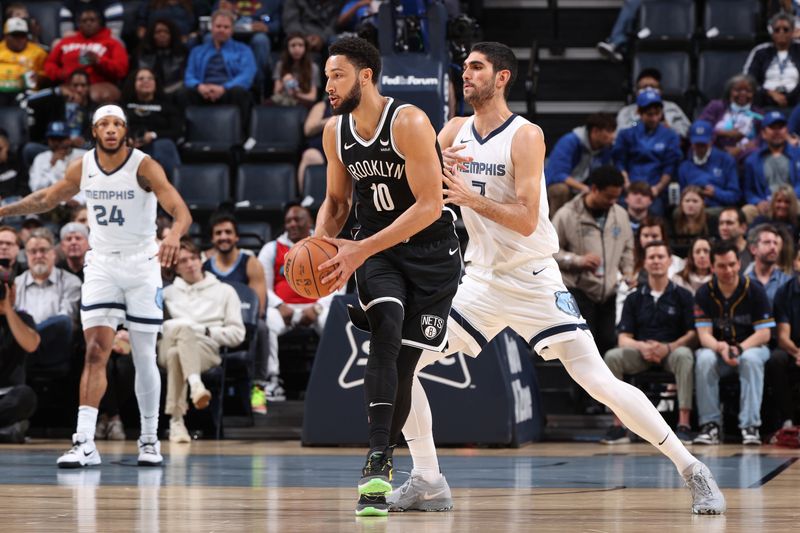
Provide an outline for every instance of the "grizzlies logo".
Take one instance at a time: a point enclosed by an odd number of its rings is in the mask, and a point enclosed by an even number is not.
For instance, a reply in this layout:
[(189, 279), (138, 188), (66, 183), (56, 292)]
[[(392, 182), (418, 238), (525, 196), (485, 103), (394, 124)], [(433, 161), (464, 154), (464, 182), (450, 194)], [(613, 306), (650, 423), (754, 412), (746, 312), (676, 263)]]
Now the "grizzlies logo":
[(421, 330), (426, 339), (431, 340), (439, 336), (442, 331), (444, 324), (444, 320), (438, 316), (425, 314), (421, 316)]
[(554, 294), (556, 307), (563, 312), (571, 316), (578, 318), (581, 316), (578, 306), (572, 294), (567, 291), (559, 291)]
[(155, 298), (155, 302), (158, 308), (162, 310), (163, 310), (163, 289), (159, 287), (156, 292)]

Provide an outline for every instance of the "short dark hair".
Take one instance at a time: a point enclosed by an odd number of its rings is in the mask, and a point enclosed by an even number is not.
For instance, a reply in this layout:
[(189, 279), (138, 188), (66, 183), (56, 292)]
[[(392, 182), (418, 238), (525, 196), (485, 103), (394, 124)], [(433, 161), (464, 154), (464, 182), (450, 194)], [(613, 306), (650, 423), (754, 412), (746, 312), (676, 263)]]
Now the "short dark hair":
[(219, 212), (212, 216), (209, 222), (209, 230), (212, 235), (215, 227), (220, 224), (225, 222), (229, 222), (233, 225), (235, 233), (238, 237), (239, 234), (238, 223), (235, 217), (232, 213), (226, 212)]
[(736, 243), (730, 240), (721, 240), (712, 244), (710, 253), (711, 257), (711, 263), (714, 264), (717, 256), (722, 256), (728, 253), (732, 252), (736, 255), (737, 261), (739, 258), (739, 251)]
[(726, 207), (722, 209), (719, 214), (721, 217), (721, 214), (727, 211), (735, 211), (739, 225), (746, 224), (746, 217), (744, 213), (741, 209), (736, 207), (730, 206), (731, 207)]
[(603, 190), (609, 187), (615, 186), (618, 187), (624, 187), (625, 182), (624, 177), (620, 171), (615, 167), (611, 165), (605, 165), (596, 168), (590, 173), (586, 181), (590, 185), (595, 187), (599, 190)]
[(660, 240), (655, 240), (657, 241), (652, 241), (643, 247), (644, 254), (643, 254), (646, 258), (646, 253), (648, 249), (655, 247), (662, 247), (666, 248), (668, 257), (672, 255), (672, 253), (668, 243), (664, 241)]
[(18, 247), (23, 248), (23, 244), (20, 236), (18, 231), (14, 227), (7, 225), (0, 225), (0, 233), (5, 232), (10, 232), (14, 234), (16, 242)]
[(311, 219), (311, 211), (308, 207), (303, 205), (300, 201), (293, 200), (286, 203), (283, 210), (284, 218), (288, 214), (289, 210), (296, 207), (305, 210), (308, 214)]
[(377, 48), (365, 39), (358, 37), (346, 37), (337, 41), (329, 47), (329, 56), (340, 55), (344, 56), (359, 70), (367, 68), (371, 69), (372, 73), (372, 80), (373, 84), (377, 84), (382, 66), (380, 53)]
[(188, 236), (183, 236), (180, 241), (179, 248), (188, 252), (197, 257), (201, 257), (201, 253), (199, 248), (195, 242)]
[(87, 71), (79, 68), (75, 70), (69, 75), (68, 80), (71, 82), (73, 78), (77, 76), (81, 76), (85, 77), (87, 81), (90, 79), (89, 75)]
[(598, 129), (608, 131), (612, 131), (616, 130), (616, 117), (610, 113), (594, 113), (587, 117), (585, 125), (588, 131), (595, 129)]
[(489, 41), (490, 42), (479, 42), (474, 44), (471, 48), (470, 52), (477, 52), (483, 54), (492, 66), (495, 72), (502, 70), (510, 70), (510, 78), (504, 90), (504, 97), (508, 98), (512, 86), (516, 80), (518, 67), (518, 61), (511, 48), (502, 43)]
[(654, 68), (644, 68), (638, 73), (636, 80), (636, 84), (642, 79), (646, 77), (650, 77), (656, 79), (660, 83), (662, 79), (662, 74), (658, 69)]
[(654, 198), (652, 190), (649, 184), (645, 181), (635, 181), (630, 183), (626, 191), (626, 195), (631, 194), (639, 194), (643, 196), (646, 196), (652, 199)]

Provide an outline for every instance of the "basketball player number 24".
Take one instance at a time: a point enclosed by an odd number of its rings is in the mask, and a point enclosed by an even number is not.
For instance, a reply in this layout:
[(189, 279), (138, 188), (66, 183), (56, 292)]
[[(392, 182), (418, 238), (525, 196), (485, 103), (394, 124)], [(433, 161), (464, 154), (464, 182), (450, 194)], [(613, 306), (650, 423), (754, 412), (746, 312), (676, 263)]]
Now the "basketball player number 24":
[(121, 226), (124, 224), (125, 220), (121, 210), (115, 205), (111, 206), (111, 210), (108, 218), (106, 221), (107, 210), (105, 206), (99, 205), (95, 205), (94, 207), (97, 223), (102, 226), (106, 226), (110, 223), (115, 223)]
[(373, 183), (370, 188), (373, 192), (373, 199), (375, 207), (378, 212), (383, 211), (391, 211), (396, 209), (387, 184), (383, 183)]

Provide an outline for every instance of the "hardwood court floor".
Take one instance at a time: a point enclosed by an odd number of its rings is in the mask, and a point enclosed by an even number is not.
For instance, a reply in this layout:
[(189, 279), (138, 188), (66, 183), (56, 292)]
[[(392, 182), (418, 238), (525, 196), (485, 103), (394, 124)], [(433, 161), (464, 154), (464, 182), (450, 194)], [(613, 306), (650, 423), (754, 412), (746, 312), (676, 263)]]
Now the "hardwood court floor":
[[(142, 532), (219, 531), (330, 532), (336, 531), (441, 533), (530, 531), (567, 533), (575, 531), (608, 532), (681, 531), (714, 532), (797, 532), (800, 521), (800, 451), (766, 446), (756, 449), (730, 445), (692, 450), (711, 467), (727, 498), (729, 511), (725, 516), (692, 516), (689, 511), (690, 499), (671, 463), (644, 444), (605, 447), (599, 444), (569, 443), (532, 444), (519, 449), (444, 449), (440, 461), (453, 491), (456, 510), (448, 513), (393, 513), (387, 518), (356, 518), (353, 514), (357, 476), (364, 459), (361, 448), (303, 448), (297, 442), (205, 441), (179, 446), (164, 444), (165, 465), (161, 468), (135, 467), (135, 443), (100, 443), (103, 465), (76, 471), (57, 470), (55, 460), (68, 444), (62, 441), (35, 441), (25, 445), (0, 447), (0, 528), (2, 532), (30, 531)], [(396, 452), (396, 484), (402, 483), (411, 464), (404, 450)]]

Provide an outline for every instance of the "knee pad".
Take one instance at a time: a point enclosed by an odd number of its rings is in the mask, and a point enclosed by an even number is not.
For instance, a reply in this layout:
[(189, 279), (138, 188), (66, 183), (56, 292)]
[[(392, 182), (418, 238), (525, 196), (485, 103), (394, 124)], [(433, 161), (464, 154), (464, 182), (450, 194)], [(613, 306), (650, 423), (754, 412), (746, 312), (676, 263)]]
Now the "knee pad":
[(577, 359), (591, 355), (596, 354), (600, 357), (598, 349), (591, 334), (584, 330), (579, 329), (574, 339), (549, 345), (542, 350), (543, 354), (547, 351), (556, 354), (556, 357), (562, 361), (567, 361)]
[(370, 343), (370, 355), (367, 366), (378, 364), (385, 361), (395, 362), (401, 347), (404, 310), (401, 306), (394, 302), (383, 302), (372, 307), (366, 312), (369, 320), (371, 334)]

